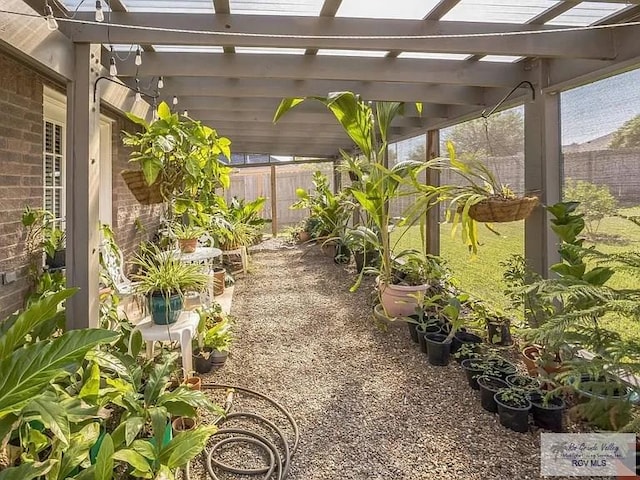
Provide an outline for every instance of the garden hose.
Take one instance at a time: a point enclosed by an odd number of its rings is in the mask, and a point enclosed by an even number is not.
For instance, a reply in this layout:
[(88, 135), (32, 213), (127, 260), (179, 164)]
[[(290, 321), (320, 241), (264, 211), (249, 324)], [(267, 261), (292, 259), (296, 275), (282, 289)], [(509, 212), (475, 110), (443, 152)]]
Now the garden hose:
[[(267, 428), (277, 435), (281, 449), (265, 436), (245, 428), (221, 428), (214, 435), (224, 435), (227, 437), (217, 442), (210, 450), (204, 449), (204, 462), (206, 470), (212, 480), (219, 480), (215, 470), (229, 474), (259, 476), (264, 480), (285, 480), (289, 472), (291, 460), (298, 446), (299, 440), (299, 431), (297, 423), (291, 414), (279, 403), (266, 395), (247, 388), (222, 384), (203, 383), (201, 388), (210, 390), (227, 389), (227, 394), (224, 409), (225, 414), (220, 416), (213, 423), (221, 426), (224, 422), (237, 418), (242, 418), (251, 420), (256, 424)], [(261, 399), (265, 401), (284, 415), (294, 431), (293, 444), (288, 440), (281, 429), (273, 422), (258, 414), (247, 412), (238, 412), (230, 413), (236, 392), (242, 392)], [(246, 444), (255, 446), (268, 455), (268, 465), (261, 468), (246, 469), (230, 466), (214, 458), (215, 453), (224, 446), (234, 444)], [(186, 480), (191, 480), (189, 463), (183, 473)]]

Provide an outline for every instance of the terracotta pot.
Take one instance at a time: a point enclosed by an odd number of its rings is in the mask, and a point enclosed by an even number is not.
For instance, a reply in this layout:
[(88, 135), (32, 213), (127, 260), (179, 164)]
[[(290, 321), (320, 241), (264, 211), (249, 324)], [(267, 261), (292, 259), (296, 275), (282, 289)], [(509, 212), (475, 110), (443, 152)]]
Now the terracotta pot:
[(381, 302), (385, 310), (389, 315), (394, 317), (401, 316), (409, 316), (415, 314), (419, 305), (418, 301), (415, 297), (420, 292), (424, 293), (429, 288), (428, 284), (413, 286), (396, 285), (379, 282), (378, 286), (380, 293)]
[(219, 296), (224, 294), (225, 288), (225, 284), (226, 270), (221, 267), (215, 267), (213, 271), (213, 292), (214, 296)]
[(309, 241), (311, 238), (311, 236), (309, 232), (305, 231), (302, 231), (298, 232), (298, 240), (301, 244), (302, 243)]
[(194, 253), (197, 247), (197, 238), (193, 238), (195, 239), (179, 239), (178, 242), (181, 252), (186, 253)]
[[(540, 356), (540, 348), (535, 345), (531, 345), (524, 348), (521, 353), (528, 372), (530, 376), (537, 376), (539, 373), (537, 361)], [(540, 366), (549, 374), (558, 372), (561, 368), (561, 363), (557, 362), (551, 362)]]
[(193, 390), (201, 390), (201, 378), (197, 376), (193, 376), (195, 377), (190, 377), (186, 379), (184, 383), (188, 387)]
[(195, 429), (196, 425), (195, 419), (188, 417), (176, 417), (172, 422), (172, 427), (174, 436), (180, 432), (188, 431)]

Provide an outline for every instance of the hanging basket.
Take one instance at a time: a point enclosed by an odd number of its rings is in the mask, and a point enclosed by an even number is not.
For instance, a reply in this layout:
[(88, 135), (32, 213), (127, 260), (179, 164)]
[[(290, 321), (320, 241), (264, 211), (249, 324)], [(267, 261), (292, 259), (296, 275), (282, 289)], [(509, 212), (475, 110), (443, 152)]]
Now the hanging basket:
[(144, 174), (142, 170), (125, 170), (121, 172), (121, 174), (125, 181), (129, 189), (140, 204), (146, 205), (159, 204), (164, 202), (165, 200), (162, 194), (161, 181), (156, 181), (153, 185), (148, 185), (144, 177)]
[(528, 196), (514, 199), (506, 199), (499, 197), (488, 198), (474, 205), (469, 208), (469, 216), (478, 222), (487, 223), (496, 223), (518, 221), (527, 218), (538, 204), (540, 200), (535, 196)]

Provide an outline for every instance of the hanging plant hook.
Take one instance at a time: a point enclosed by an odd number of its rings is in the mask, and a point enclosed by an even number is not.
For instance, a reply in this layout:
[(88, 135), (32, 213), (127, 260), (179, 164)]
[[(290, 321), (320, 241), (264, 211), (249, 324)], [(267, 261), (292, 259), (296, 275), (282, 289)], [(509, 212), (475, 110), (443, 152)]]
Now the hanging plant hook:
[(524, 80), (526, 81), (522, 81), (518, 84), (506, 95), (487, 113), (486, 108), (481, 114), (482, 118), (486, 119), (495, 113), (498, 109), (501, 106), (510, 98), (512, 94), (520, 88), (525, 85), (530, 88), (532, 93), (532, 97), (531, 101), (535, 101), (536, 97), (536, 93), (534, 85), (530, 81)]

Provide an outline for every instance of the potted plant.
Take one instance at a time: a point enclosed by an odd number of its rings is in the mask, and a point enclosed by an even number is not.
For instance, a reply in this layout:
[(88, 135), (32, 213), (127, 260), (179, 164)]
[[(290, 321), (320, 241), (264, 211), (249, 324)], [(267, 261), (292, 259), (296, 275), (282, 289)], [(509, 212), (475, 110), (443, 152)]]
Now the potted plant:
[(169, 251), (162, 251), (156, 246), (144, 247), (143, 252), (135, 256), (134, 263), (139, 269), (132, 277), (136, 283), (135, 288), (136, 293), (147, 296), (153, 323), (164, 325), (176, 322), (183, 306), (183, 296), (186, 291), (202, 291), (208, 283), (208, 276), (203, 272), (200, 265), (182, 262)]
[(450, 200), (447, 216), (452, 219), (454, 226), (461, 225), (462, 238), (473, 253), (477, 253), (478, 242), (477, 231), (477, 222), (488, 223), (510, 222), (525, 219), (539, 203), (538, 197), (533, 195), (517, 196), (508, 185), (501, 183), (496, 174), (479, 160), (471, 155), (465, 155), (464, 159), (458, 158), (453, 143), (449, 140), (446, 144), (449, 157), (437, 161), (433, 168), (449, 170), (459, 175), (464, 181), (464, 185), (452, 187), (448, 193)]
[(57, 226), (57, 222), (52, 212), (42, 209), (33, 209), (27, 206), (22, 215), (22, 225), (27, 228), (26, 242), (27, 250), (30, 254), (45, 253), (45, 265), (50, 269), (59, 269), (65, 267), (65, 261), (66, 251), (65, 247), (66, 235), (65, 231)]
[(142, 128), (135, 133), (124, 132), (123, 144), (132, 148), (130, 162), (140, 165), (140, 170), (125, 170), (122, 174), (129, 188), (140, 203), (150, 204), (179, 199), (181, 209), (186, 209), (196, 204), (200, 195), (215, 194), (216, 189), (223, 187), (228, 188), (230, 168), (220, 161), (220, 155), (230, 158), (230, 139), (218, 136), (215, 130), (195, 120), (173, 113), (165, 102), (161, 102), (157, 109), (157, 118), (151, 123), (130, 113), (126, 113), (129, 119)]
[(514, 431), (523, 433), (529, 430), (528, 420), (529, 412), (531, 408), (531, 404), (525, 391), (514, 387), (510, 387), (496, 392), (494, 398), (497, 405), (498, 412), (501, 425)]
[(506, 380), (509, 386), (519, 388), (526, 391), (532, 391), (540, 388), (540, 382), (536, 379), (526, 375), (514, 374), (506, 377)]
[(231, 324), (228, 316), (225, 316), (222, 320), (217, 323), (206, 332), (204, 342), (207, 347), (211, 348), (211, 361), (214, 368), (220, 368), (226, 362), (232, 341), (232, 337)]
[(494, 397), (497, 392), (510, 386), (503, 380), (501, 378), (489, 375), (490, 371), (485, 369), (485, 373), (476, 378), (479, 387), (480, 393), (481, 404), (484, 409), (492, 413), (498, 413), (498, 408)]
[(207, 308), (203, 308), (198, 311), (200, 319), (193, 349), (194, 365), (198, 373), (206, 373), (210, 372), (212, 368), (222, 366), (226, 361), (232, 340), (231, 324), (228, 316), (223, 313), (219, 305), (215, 304)]
[[(350, 174), (355, 180), (345, 191), (353, 198), (361, 213), (366, 216), (365, 225), (378, 233), (375, 248), (380, 254), (378, 289), (382, 305), (387, 317), (406, 316), (413, 313), (416, 304), (399, 308), (401, 304), (384, 294), (392, 280), (394, 267), (394, 248), (389, 235), (395, 222), (389, 212), (389, 202), (402, 196), (420, 193), (418, 197), (396, 225), (407, 227), (419, 223), (429, 209), (436, 204), (448, 188), (421, 184), (417, 177), (419, 173), (430, 166), (432, 162), (407, 161), (388, 166), (387, 152), (389, 128), (394, 118), (403, 113), (405, 105), (401, 102), (365, 102), (352, 92), (336, 92), (324, 97), (292, 98), (283, 99), (274, 116), (274, 122), (278, 121), (285, 113), (306, 100), (320, 101), (332, 113), (347, 135), (353, 140), (360, 152), (362, 158), (349, 164)], [(362, 279), (364, 268), (352, 289), (358, 288)], [(421, 111), (421, 103), (416, 106)]]
[(429, 362), (432, 365), (447, 366), (450, 360), (450, 352), (452, 343), (454, 336), (463, 323), (463, 317), (461, 317), (461, 312), (463, 305), (468, 299), (468, 294), (460, 294), (450, 298), (447, 305), (443, 308), (442, 313), (443, 317), (447, 320), (450, 327), (447, 334), (439, 333), (434, 333), (426, 334), (425, 337)]
[(196, 250), (199, 237), (205, 233), (204, 229), (195, 225), (190, 224), (174, 223), (171, 228), (173, 235), (177, 240), (180, 251), (184, 253), (192, 253)]
[(529, 393), (529, 399), (532, 404), (531, 411), (535, 425), (541, 428), (555, 432), (563, 432), (563, 413), (566, 405), (562, 397), (552, 392), (544, 393), (539, 390), (535, 390)]

